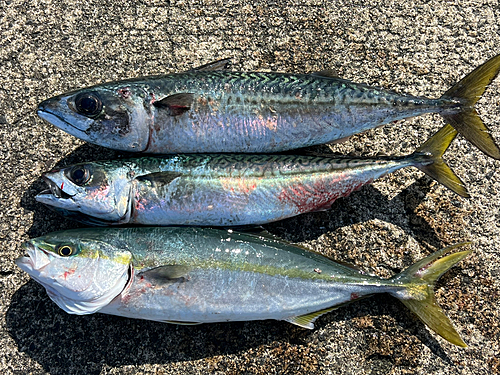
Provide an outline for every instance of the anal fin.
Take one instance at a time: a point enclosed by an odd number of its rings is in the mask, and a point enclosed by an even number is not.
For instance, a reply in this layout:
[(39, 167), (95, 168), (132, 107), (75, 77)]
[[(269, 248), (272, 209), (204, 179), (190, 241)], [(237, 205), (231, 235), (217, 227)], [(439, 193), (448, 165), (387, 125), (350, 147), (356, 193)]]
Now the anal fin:
[(295, 325), (308, 329), (314, 329), (314, 322), (321, 316), (338, 308), (339, 306), (332, 307), (321, 310), (307, 314), (303, 315), (295, 316), (284, 320)]
[(204, 323), (201, 322), (193, 322), (183, 321), (167, 320), (163, 320), (162, 322), (170, 324), (183, 325), (190, 326), (195, 325), (199, 325)]

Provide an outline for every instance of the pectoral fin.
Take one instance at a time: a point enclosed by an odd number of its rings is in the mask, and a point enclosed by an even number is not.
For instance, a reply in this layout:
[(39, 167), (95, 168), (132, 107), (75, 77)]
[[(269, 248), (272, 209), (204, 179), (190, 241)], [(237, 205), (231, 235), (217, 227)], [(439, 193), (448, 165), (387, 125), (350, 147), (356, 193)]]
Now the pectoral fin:
[(194, 99), (194, 94), (188, 93), (178, 93), (166, 97), (160, 100), (154, 102), (153, 105), (158, 108), (163, 108), (167, 110), (170, 116), (178, 116), (190, 110)]
[(165, 320), (161, 322), (172, 324), (183, 325), (189, 326), (194, 325), (199, 325), (203, 323), (201, 322), (189, 322), (179, 321), (169, 320)]
[(163, 282), (175, 280), (186, 276), (193, 267), (182, 265), (167, 265), (148, 270), (139, 274), (139, 275), (152, 280), (159, 282)]
[(177, 172), (173, 172), (167, 171), (169, 172), (159, 172), (151, 173), (146, 175), (140, 176), (136, 178), (138, 181), (145, 182), (149, 183), (152, 187), (161, 187), (169, 184), (175, 179), (183, 175), (182, 173)]

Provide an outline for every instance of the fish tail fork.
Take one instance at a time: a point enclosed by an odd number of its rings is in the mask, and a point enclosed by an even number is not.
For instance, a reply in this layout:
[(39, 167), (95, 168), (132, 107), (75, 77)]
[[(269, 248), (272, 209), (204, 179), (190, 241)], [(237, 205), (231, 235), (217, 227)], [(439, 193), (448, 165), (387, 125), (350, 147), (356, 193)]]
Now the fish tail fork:
[(413, 155), (416, 161), (414, 165), (419, 169), (457, 194), (466, 198), (470, 197), (464, 184), (461, 180), (441, 158), (457, 134), (457, 132), (451, 125), (447, 124), (417, 149)]
[(448, 90), (441, 98), (448, 100), (455, 100), (462, 103), (462, 110), (458, 112), (449, 114), (442, 113), (443, 118), (468, 140), (488, 155), (496, 159), (500, 159), (500, 149), (494, 140), (488, 129), (479, 116), (473, 106), (480, 98), (489, 84), (498, 74), (500, 70), (500, 55), (497, 55), (486, 62), (474, 70)]
[(401, 294), (395, 292), (393, 295), (397, 298), (414, 313), (431, 329), (451, 343), (461, 347), (467, 347), (453, 326), (450, 320), (436, 302), (434, 292), (434, 286), (439, 277), (472, 252), (470, 251), (462, 251), (450, 254), (448, 253), (456, 248), (470, 243), (460, 243), (440, 250), (411, 266), (406, 270), (391, 279), (396, 284), (402, 283), (406, 285), (405, 293)]

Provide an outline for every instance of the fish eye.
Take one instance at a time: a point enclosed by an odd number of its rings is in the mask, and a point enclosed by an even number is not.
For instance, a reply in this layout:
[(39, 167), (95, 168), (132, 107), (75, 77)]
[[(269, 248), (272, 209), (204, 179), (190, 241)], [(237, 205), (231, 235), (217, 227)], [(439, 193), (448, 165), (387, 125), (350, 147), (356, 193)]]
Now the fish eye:
[(73, 248), (71, 246), (67, 245), (62, 245), (58, 247), (57, 252), (60, 256), (65, 257), (67, 257), (72, 255), (75, 253)]
[(68, 176), (74, 183), (78, 185), (82, 185), (89, 181), (89, 180), (91, 176), (90, 172), (88, 168), (84, 166), (74, 166), (69, 172), (69, 176)]
[(75, 97), (75, 105), (77, 112), (85, 116), (90, 117), (95, 117), (101, 113), (103, 107), (102, 102), (97, 93), (93, 92), (89, 92), (85, 93), (81, 93)]

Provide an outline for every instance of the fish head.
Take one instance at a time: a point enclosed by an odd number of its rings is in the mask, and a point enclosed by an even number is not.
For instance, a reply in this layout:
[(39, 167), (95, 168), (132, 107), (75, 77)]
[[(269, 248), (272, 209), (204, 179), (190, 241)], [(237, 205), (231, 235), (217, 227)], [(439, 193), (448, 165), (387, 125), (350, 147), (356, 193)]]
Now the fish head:
[(94, 217), (103, 223), (112, 224), (126, 223), (130, 218), (132, 206), (132, 188), (133, 174), (130, 169), (129, 163), (116, 161), (104, 161), (79, 164), (45, 173), (42, 177), (50, 188), (35, 196), (37, 201), (55, 208), (56, 211), (63, 212), (69, 211), (81, 213), (85, 216)]
[(144, 91), (132, 85), (125, 86), (112, 84), (108, 84), (84, 89), (63, 94), (46, 100), (39, 104), (37, 113), (43, 119), (70, 134), (85, 141), (109, 148), (132, 152), (139, 152), (144, 151), (148, 148), (151, 120), (150, 104)]
[(17, 259), (16, 264), (36, 281), (44, 286), (50, 298), (61, 308), (71, 314), (83, 315), (93, 313), (110, 303), (113, 299), (124, 291), (131, 280), (132, 270), (132, 256), (129, 251), (113, 246), (110, 241), (105, 241), (94, 239), (90, 236), (85, 237), (79, 236), (77, 231), (56, 232), (45, 236), (33, 239), (24, 244), (27, 255)]

